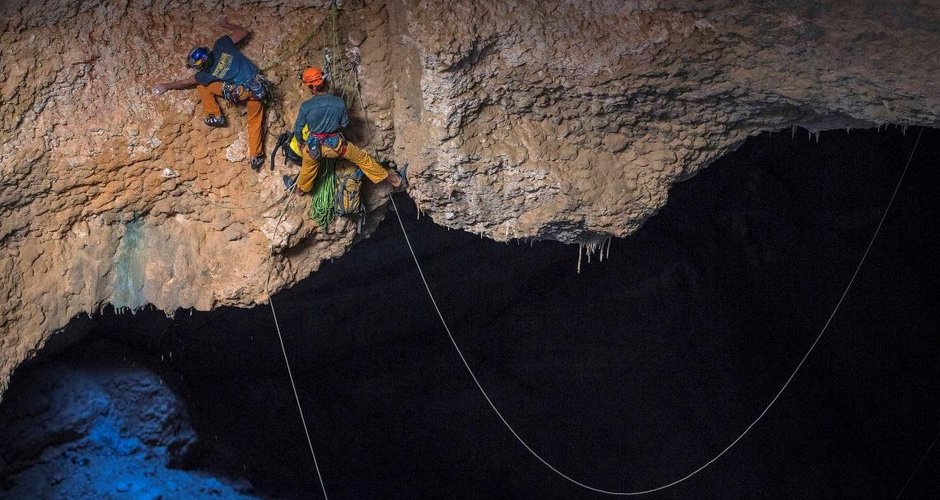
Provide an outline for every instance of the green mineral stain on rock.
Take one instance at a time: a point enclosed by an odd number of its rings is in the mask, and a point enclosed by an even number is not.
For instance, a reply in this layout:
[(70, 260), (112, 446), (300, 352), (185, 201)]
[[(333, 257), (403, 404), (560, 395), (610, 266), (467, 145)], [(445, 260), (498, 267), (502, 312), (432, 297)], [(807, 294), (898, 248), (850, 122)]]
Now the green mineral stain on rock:
[(144, 270), (145, 258), (142, 254), (141, 243), (143, 222), (135, 219), (125, 225), (125, 232), (117, 253), (114, 269), (114, 283), (112, 296), (110, 301), (117, 310), (127, 309), (135, 312), (146, 304), (143, 291), (145, 280)]

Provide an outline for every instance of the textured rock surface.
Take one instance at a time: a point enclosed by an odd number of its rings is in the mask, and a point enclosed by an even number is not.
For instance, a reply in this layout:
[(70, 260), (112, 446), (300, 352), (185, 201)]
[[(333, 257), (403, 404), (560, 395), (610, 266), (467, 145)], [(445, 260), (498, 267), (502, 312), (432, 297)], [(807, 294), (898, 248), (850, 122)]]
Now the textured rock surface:
[[(939, 11), (932, 2), (751, 1), (435, 2), (344, 2), (337, 47), (362, 63), (345, 77), (358, 76), (362, 90), (349, 136), (374, 151), (411, 165), (412, 197), (436, 222), (498, 239), (543, 238), (591, 244), (613, 235), (628, 235), (666, 203), (668, 188), (759, 131), (803, 124), (809, 130), (881, 124), (937, 124)], [(221, 34), (210, 22), (220, 11), (217, 2), (9, 0), (0, 5), (0, 170), (0, 289), (5, 297), (0, 315), (0, 393), (11, 370), (75, 315), (109, 304), (133, 309), (149, 302), (164, 310), (255, 304), (263, 299), (269, 262), (274, 266), (273, 289), (282, 288), (310, 274), (323, 260), (342, 254), (356, 238), (352, 225), (340, 222), (327, 235), (306, 219), (303, 203), (292, 203), (275, 235), (282, 169), (252, 173), (240, 159), (244, 136), (243, 108), (225, 108), (231, 126), (207, 131), (193, 90), (154, 97), (148, 90), (155, 81), (184, 76), (184, 52)], [(316, 27), (329, 16), (328, 2), (284, 1), (226, 3), (232, 19), (254, 32), (243, 48), (277, 84), (282, 99), (268, 111), (269, 130), (283, 130), (304, 94), (295, 81), (298, 68), (320, 60), (327, 36)], [(382, 202), (381, 188), (371, 193), (373, 208)], [(164, 167), (180, 173), (178, 178), (163, 178)]]
[[(675, 186), (664, 209), (631, 237), (614, 241), (610, 257), (575, 274), (575, 251), (554, 242), (505, 245), (436, 226), (426, 218), (416, 221), (413, 205), (401, 202), (405, 223), (441, 307), (466, 358), (502, 413), (536, 451), (579, 480), (609, 488), (641, 487), (677, 478), (719, 452), (749, 423), (788, 376), (826, 320), (871, 237), (916, 137), (895, 131), (824, 132), (819, 143), (787, 134), (762, 134), (693, 179)], [(368, 240), (275, 298), (294, 375), (330, 498), (598, 498), (564, 482), (524, 452), (489, 409), (457, 358), (428, 299), (394, 221), (385, 221)], [(940, 223), (940, 169), (940, 130), (927, 130), (893, 209), (858, 279), (822, 341), (774, 408), (733, 450), (701, 474), (667, 493), (665, 498), (895, 498), (935, 433), (939, 404), (940, 308), (933, 307), (940, 289), (939, 240), (923, 237)], [(319, 487), (268, 308), (225, 308), (164, 319), (159, 311), (77, 318), (50, 343), (81, 336), (110, 338), (148, 358), (185, 398), (202, 445), (191, 465), (248, 479), (263, 497), (308, 499)], [(930, 454), (903, 498), (940, 498), (940, 455)], [(365, 292), (408, 304), (406, 318), (391, 321), (385, 310), (362, 307), (358, 299)], [(22, 386), (17, 372), (0, 413)]]
[(158, 498), (167, 496), (181, 498), (255, 498), (239, 491), (251, 491), (248, 483), (234, 485), (227, 481), (174, 469), (188, 462), (197, 439), (184, 403), (156, 374), (137, 361), (131, 351), (97, 341), (69, 360), (56, 362), (25, 373), (19, 385), (12, 389), (0, 414), (0, 497), (10, 498)]

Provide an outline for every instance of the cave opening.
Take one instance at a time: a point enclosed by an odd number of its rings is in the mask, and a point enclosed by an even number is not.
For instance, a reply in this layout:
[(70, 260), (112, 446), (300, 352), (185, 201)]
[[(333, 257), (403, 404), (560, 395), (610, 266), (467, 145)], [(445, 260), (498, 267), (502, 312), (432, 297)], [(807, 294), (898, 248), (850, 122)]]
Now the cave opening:
[[(719, 452), (757, 416), (788, 376), (826, 321), (864, 252), (918, 136), (893, 127), (886, 130), (830, 131), (813, 140), (786, 131), (754, 137), (691, 179), (672, 187), (668, 205), (633, 235), (613, 242), (610, 257), (576, 270), (577, 248), (552, 242), (501, 244), (415, 218), (415, 206), (399, 202), (429, 282), (471, 365), (504, 415), (541, 455), (582, 482), (614, 490), (651, 488), (685, 475)], [(158, 311), (76, 318), (39, 358), (19, 368), (0, 407), (0, 496), (153, 493), (170, 484), (188, 496), (314, 497), (319, 489), (267, 307), (179, 313), (171, 320)], [(327, 491), (337, 498), (595, 498), (559, 479), (524, 452), (485, 405), (442, 331), (391, 214), (373, 235), (293, 288), (274, 296)], [(816, 351), (766, 418), (727, 455), (694, 479), (662, 494), (666, 497), (896, 497), (940, 428), (940, 326), (938, 253), (940, 131), (927, 129), (884, 227), (850, 293)], [(940, 452), (933, 449), (905, 489), (905, 498), (932, 497), (940, 493)], [(122, 413), (139, 417), (139, 427), (115, 425), (99, 442), (114, 447), (107, 461), (76, 443), (102, 430), (88, 421)], [(120, 379), (95, 397), (111, 401), (88, 406), (89, 374)], [(116, 464), (123, 455), (169, 463), (168, 473), (147, 467)], [(79, 404), (88, 417), (56, 422), (65, 404)], [(76, 462), (93, 472), (100, 461), (98, 480), (77, 477)], [(142, 424), (148, 435), (131, 436)]]

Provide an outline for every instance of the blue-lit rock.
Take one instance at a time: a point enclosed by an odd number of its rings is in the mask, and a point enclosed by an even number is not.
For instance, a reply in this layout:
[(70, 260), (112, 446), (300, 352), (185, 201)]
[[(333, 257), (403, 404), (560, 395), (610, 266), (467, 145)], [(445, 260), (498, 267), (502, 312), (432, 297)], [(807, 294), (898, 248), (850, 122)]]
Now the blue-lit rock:
[(0, 497), (19, 498), (218, 498), (254, 498), (245, 494), (251, 487), (246, 483), (240, 484), (177, 468), (185, 466), (197, 440), (184, 403), (159, 376), (134, 358), (133, 354), (98, 343), (72, 359), (43, 366), (41, 371), (27, 369), (22, 379), (12, 388), (0, 414)]

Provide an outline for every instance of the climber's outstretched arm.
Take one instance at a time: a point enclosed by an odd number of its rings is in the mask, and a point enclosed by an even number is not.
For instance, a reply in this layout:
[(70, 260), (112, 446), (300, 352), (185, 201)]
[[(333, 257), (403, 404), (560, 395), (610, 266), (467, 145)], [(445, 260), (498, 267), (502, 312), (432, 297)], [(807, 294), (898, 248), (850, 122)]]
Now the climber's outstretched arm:
[(184, 79), (172, 81), (173, 82), (157, 83), (153, 88), (154, 94), (159, 95), (169, 90), (178, 90), (192, 87), (198, 85), (194, 75)]
[(159, 83), (153, 86), (153, 93), (159, 95), (169, 90), (174, 90), (187, 89), (191, 87), (195, 87), (198, 83), (195, 76), (191, 76), (191, 77), (164, 83)]
[(228, 20), (227, 15), (223, 15), (218, 18), (217, 22), (221, 28), (231, 31), (229, 35), (235, 45), (237, 44), (249, 35), (248, 30), (243, 27), (230, 22)]

